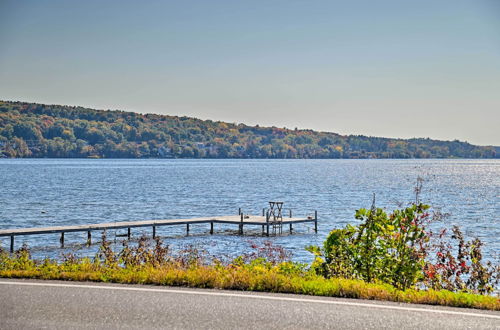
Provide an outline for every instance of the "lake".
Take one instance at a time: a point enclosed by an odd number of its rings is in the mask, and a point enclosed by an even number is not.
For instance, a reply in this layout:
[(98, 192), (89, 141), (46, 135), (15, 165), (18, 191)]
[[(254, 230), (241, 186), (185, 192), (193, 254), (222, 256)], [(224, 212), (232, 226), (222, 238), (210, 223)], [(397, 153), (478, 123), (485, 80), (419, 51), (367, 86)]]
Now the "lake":
[[(376, 194), (377, 206), (391, 209), (414, 200), (414, 187), (418, 176), (424, 178), (422, 200), (450, 214), (443, 222), (435, 224), (436, 228), (458, 224), (468, 237), (480, 237), (485, 243), (485, 255), (491, 259), (500, 249), (500, 160), (253, 160), (115, 159), (0, 159), (0, 229), (10, 228), (85, 224), (116, 221), (179, 218), (236, 214), (239, 206), (247, 213), (259, 214), (269, 200), (283, 200), (286, 208), (292, 208), (296, 216), (310, 214), (316, 209), (319, 215), (318, 234), (314, 233), (312, 224), (297, 224), (291, 236), (284, 227), (284, 236), (270, 238), (273, 242), (290, 250), (297, 261), (311, 261), (311, 255), (303, 249), (306, 245), (321, 244), (330, 230), (356, 222), (353, 216), (356, 209), (371, 207), (372, 193)], [(216, 235), (208, 235), (209, 225), (191, 225), (191, 236), (185, 237), (185, 226), (161, 227), (156, 232), (174, 247), (192, 244), (202, 246), (210, 252), (237, 255), (247, 250), (251, 241), (258, 243), (266, 239), (260, 235), (260, 229), (250, 230), (246, 236), (236, 236), (234, 226), (215, 225)], [(54, 256), (73, 250), (81, 254), (94, 255), (97, 246), (82, 248), (87, 233), (66, 233), (67, 249), (57, 249), (59, 236), (55, 234), (16, 238), (16, 248), (26, 241), (37, 257)], [(151, 229), (133, 229), (134, 238), (146, 233), (151, 236)], [(109, 232), (108, 238), (119, 241), (124, 238), (114, 236), (121, 233)], [(8, 247), (8, 238), (0, 238), (3, 247)]]

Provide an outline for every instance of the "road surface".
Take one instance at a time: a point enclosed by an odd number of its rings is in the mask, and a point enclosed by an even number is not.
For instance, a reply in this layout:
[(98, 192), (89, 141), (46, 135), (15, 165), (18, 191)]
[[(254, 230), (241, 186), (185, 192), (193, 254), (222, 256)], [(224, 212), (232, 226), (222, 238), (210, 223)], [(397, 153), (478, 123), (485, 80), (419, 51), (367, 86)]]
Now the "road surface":
[(0, 279), (0, 329), (140, 329), (157, 328), (180, 329), (386, 329), (500, 329), (500, 312), (371, 301), (308, 296), (183, 288), (137, 285), (122, 285), (102, 283), (46, 281)]

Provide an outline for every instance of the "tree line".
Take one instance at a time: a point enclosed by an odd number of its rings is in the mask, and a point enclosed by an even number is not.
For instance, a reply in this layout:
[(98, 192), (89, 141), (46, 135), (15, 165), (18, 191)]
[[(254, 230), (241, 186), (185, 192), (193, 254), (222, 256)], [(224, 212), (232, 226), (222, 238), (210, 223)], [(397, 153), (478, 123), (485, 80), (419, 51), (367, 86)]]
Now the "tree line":
[(345, 136), (333, 133), (308, 130), (253, 126), (199, 119), (188, 117), (152, 114), (143, 114), (114, 110), (96, 110), (81, 107), (20, 102), (0, 101), (0, 157), (106, 158), (292, 158), (500, 158), (500, 148), (491, 146), (477, 146), (461, 141), (440, 141), (427, 138), (409, 139), (397, 139), (351, 135)]

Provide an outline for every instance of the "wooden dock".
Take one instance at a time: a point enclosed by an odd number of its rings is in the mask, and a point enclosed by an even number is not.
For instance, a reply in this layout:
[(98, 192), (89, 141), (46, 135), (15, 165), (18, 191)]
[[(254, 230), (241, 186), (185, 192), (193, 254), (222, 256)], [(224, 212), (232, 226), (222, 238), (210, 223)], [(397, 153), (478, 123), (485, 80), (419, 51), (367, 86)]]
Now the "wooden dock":
[(182, 225), (186, 225), (186, 231), (188, 235), (191, 224), (210, 224), (210, 234), (214, 234), (214, 223), (238, 225), (238, 234), (243, 235), (244, 231), (244, 226), (261, 226), (263, 235), (270, 236), (270, 231), (275, 234), (281, 233), (283, 225), (289, 225), (290, 232), (292, 232), (294, 224), (303, 223), (314, 223), (314, 229), (317, 233), (317, 211), (314, 211), (314, 215), (302, 218), (298, 217), (292, 217), (292, 211), (289, 212), (289, 217), (282, 217), (277, 219), (271, 215), (264, 209), (261, 216), (251, 215), (245, 215), (240, 209), (238, 215), (207, 217), (183, 219), (148, 220), (136, 221), (128, 221), (103, 223), (86, 225), (64, 226), (44, 227), (24, 228), (0, 230), (0, 237), (10, 237), (10, 253), (14, 252), (14, 241), (15, 236), (24, 236), (31, 235), (60, 233), (60, 239), (61, 247), (64, 247), (64, 234), (71, 232), (87, 232), (87, 244), (91, 244), (92, 231), (101, 231), (115, 229), (127, 229), (127, 235), (130, 240), (131, 228), (146, 227), (152, 227), (152, 237), (156, 238), (156, 228), (161, 226)]

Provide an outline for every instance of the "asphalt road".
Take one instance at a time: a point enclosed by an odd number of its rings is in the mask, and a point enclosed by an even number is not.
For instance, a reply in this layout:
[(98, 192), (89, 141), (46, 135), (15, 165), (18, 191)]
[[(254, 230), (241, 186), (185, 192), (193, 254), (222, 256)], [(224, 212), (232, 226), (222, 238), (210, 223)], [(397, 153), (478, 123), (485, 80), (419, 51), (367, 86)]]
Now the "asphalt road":
[(193, 289), (138, 285), (122, 285), (80, 282), (36, 281), (0, 279), (0, 329), (137, 329), (158, 328), (183, 329), (387, 329), (500, 329), (500, 312), (491, 312), (466, 309), (378, 302), (372, 301), (293, 295)]

